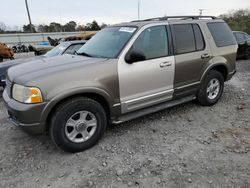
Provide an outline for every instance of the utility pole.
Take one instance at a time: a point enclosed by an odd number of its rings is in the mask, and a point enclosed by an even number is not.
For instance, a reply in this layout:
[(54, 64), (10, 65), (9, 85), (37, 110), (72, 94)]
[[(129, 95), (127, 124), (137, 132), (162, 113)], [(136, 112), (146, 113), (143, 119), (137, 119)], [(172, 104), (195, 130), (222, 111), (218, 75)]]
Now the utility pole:
[(140, 0), (138, 0), (138, 20), (140, 20)]
[(33, 29), (30, 15), (29, 10), (28, 4), (27, 0), (25, 0), (26, 7), (29, 21), (31, 34), (33, 31)]
[(202, 16), (204, 9), (199, 9), (199, 16)]

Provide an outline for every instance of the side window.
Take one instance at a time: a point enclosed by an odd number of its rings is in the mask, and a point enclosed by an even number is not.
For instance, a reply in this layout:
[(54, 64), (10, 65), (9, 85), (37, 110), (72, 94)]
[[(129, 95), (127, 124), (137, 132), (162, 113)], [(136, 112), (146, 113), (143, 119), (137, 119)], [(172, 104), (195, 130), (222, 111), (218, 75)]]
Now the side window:
[(72, 45), (66, 49), (67, 50), (63, 53), (66, 54), (73, 54), (80, 49), (83, 45), (84, 44), (74, 44)]
[(155, 27), (151, 27), (143, 31), (139, 36), (134, 43), (132, 47), (132, 50), (137, 50), (143, 52), (146, 57), (146, 60), (151, 59), (163, 57), (168, 56), (169, 52), (168, 45), (167, 31), (165, 26), (153, 26)]
[(197, 25), (199, 24), (175, 24), (177, 25), (173, 25), (173, 31), (174, 35), (175, 47), (176, 54), (182, 54), (191, 52), (200, 51), (204, 49), (205, 48), (205, 44), (203, 36), (199, 26)]
[(249, 39), (249, 35), (248, 34), (244, 34), (245, 39)]
[(197, 24), (193, 24), (193, 28), (195, 37), (196, 45), (196, 50), (199, 51), (203, 50), (205, 48), (205, 44), (204, 40), (203, 35), (200, 28)]
[(236, 38), (237, 42), (241, 42), (245, 40), (244, 35), (245, 34), (240, 33), (236, 33)]
[(224, 22), (215, 22), (213, 23), (208, 23), (207, 25), (212, 35), (217, 47), (222, 47), (226, 46), (235, 45), (236, 43), (236, 41), (231, 30), (228, 25)]

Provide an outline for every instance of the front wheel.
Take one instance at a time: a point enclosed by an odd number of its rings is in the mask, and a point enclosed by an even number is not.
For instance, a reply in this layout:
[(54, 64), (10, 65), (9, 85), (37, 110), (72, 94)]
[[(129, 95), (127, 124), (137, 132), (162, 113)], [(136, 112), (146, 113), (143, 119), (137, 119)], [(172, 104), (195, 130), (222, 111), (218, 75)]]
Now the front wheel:
[(198, 93), (197, 98), (198, 101), (201, 105), (206, 106), (211, 106), (217, 103), (218, 101), (221, 97), (223, 92), (224, 86), (224, 79), (223, 75), (220, 72), (213, 70), (206, 75), (201, 85), (201, 87)]
[(83, 151), (91, 147), (96, 144), (103, 134), (106, 128), (107, 123), (107, 119), (106, 114), (102, 106), (97, 102), (91, 99), (87, 98), (79, 97), (81, 98), (75, 98), (67, 101), (62, 104), (57, 108), (52, 116), (51, 120), (49, 133), (52, 140), (59, 148), (67, 152), (74, 153)]

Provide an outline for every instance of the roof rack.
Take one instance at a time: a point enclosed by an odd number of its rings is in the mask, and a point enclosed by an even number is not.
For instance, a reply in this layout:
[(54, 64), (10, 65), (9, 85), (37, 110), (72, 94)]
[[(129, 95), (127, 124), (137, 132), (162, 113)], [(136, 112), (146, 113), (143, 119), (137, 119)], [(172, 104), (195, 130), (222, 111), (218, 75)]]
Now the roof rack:
[(159, 17), (147, 19), (141, 20), (136, 20), (131, 22), (136, 22), (151, 21), (163, 21), (173, 19), (179, 19), (183, 20), (190, 19), (197, 20), (207, 18), (214, 19), (218, 19), (217, 17), (213, 16), (167, 16), (163, 17)]

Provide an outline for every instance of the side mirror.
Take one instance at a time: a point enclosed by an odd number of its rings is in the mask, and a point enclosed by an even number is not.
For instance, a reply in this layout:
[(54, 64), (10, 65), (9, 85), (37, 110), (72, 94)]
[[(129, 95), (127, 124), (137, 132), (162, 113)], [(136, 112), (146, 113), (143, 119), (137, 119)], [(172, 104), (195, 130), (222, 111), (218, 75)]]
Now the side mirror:
[(128, 52), (125, 57), (125, 61), (129, 64), (133, 64), (133, 63), (146, 60), (146, 57), (143, 52), (142, 52), (138, 50), (132, 50)]

